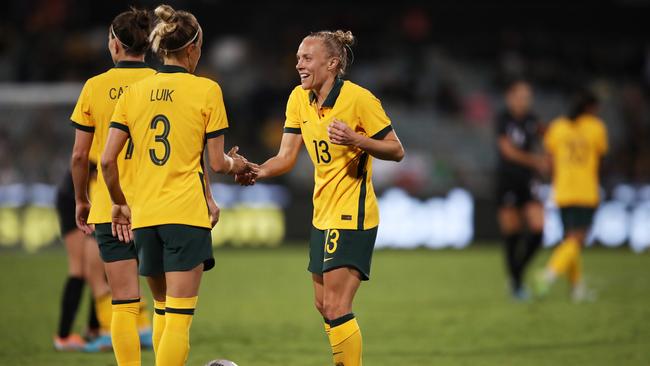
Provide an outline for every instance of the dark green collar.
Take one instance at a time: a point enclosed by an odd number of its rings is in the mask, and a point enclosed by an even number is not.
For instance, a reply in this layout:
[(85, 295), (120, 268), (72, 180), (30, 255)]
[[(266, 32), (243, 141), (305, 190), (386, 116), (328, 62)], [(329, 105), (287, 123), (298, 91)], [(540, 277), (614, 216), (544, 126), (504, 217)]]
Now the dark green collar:
[(115, 68), (147, 68), (149, 67), (145, 62), (139, 61), (135, 61), (125, 60), (123, 61), (119, 61), (115, 64)]
[(174, 65), (162, 65), (158, 68), (158, 72), (163, 73), (180, 73), (178, 72), (184, 73), (188, 73), (188, 70), (180, 66)]
[[(344, 82), (341, 78), (336, 78), (333, 86), (331, 90), (323, 103), (321, 107), (326, 108), (333, 108), (336, 101), (339, 95)], [(310, 104), (317, 100), (316, 94), (311, 90), (309, 94)]]

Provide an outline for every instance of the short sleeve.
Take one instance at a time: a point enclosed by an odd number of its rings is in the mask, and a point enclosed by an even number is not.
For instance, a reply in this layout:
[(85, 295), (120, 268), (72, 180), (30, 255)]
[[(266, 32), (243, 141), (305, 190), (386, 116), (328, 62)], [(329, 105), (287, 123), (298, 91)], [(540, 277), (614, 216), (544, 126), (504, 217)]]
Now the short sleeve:
[(221, 89), (218, 84), (214, 83), (208, 90), (206, 104), (204, 110), (204, 115), (206, 123), (205, 135), (207, 139), (218, 137), (226, 133), (228, 128), (228, 121), (225, 106)]
[(392, 129), (391, 121), (385, 112), (381, 104), (380, 100), (371, 93), (367, 91), (362, 92), (357, 101), (357, 110), (359, 117), (361, 126), (368, 136), (374, 139), (383, 139)]
[(598, 126), (596, 138), (596, 144), (598, 151), (601, 156), (606, 154), (608, 152), (609, 146), (608, 139), (607, 130), (604, 124), (605, 123), (599, 123)]
[(290, 95), (287, 103), (286, 110), (286, 117), (284, 127), (284, 133), (288, 133), (301, 134), (300, 106), (299, 103), (298, 89), (296, 88)]
[(119, 98), (114, 109), (113, 114), (111, 118), (110, 127), (119, 129), (129, 133), (129, 120), (127, 114), (127, 108), (128, 102), (130, 98), (132, 88), (127, 88), (126, 90)]
[(91, 99), (92, 97), (91, 92), (92, 88), (87, 81), (81, 91), (81, 92), (74, 109), (70, 118), (72, 125), (77, 129), (88, 132), (94, 132), (95, 124), (91, 111)]

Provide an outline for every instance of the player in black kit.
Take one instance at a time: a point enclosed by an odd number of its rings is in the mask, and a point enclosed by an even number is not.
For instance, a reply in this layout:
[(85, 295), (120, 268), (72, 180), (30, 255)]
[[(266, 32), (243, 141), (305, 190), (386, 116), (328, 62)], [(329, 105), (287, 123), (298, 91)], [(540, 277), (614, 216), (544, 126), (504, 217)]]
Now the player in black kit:
[[(542, 132), (542, 126), (537, 117), (531, 112), (532, 96), (531, 86), (524, 80), (515, 80), (507, 86), (505, 94), (506, 109), (498, 116), (496, 123), (499, 158), (497, 174), (497, 199), (499, 208), (498, 217), (501, 232), (505, 242), (505, 259), (513, 297), (519, 300), (525, 300), (528, 296), (523, 286), (523, 280), (525, 269), (541, 245), (544, 222), (544, 206), (533, 196), (532, 187), (535, 176), (539, 173), (545, 174), (549, 167), (544, 155), (535, 153), (534, 149), (538, 146)], [(523, 238), (524, 221), (528, 229), (528, 234), (525, 238), (523, 247), (519, 243)]]

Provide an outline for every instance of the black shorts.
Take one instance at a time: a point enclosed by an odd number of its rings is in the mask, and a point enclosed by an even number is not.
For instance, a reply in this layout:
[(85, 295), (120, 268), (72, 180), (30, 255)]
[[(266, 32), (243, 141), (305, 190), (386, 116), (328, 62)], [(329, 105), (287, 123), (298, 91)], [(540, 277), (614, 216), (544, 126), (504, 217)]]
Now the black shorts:
[(361, 275), (361, 279), (365, 281), (370, 279), (370, 271), (373, 251), (377, 234), (378, 227), (367, 230), (354, 230), (334, 229), (322, 230), (312, 227), (310, 242), (310, 258), (308, 267), (308, 271), (315, 274), (320, 275), (332, 269), (343, 267), (350, 267), (359, 271)]
[[(56, 208), (59, 220), (61, 235), (63, 237), (74, 230), (77, 229), (75, 217), (76, 213), (76, 207), (74, 187), (71, 173), (68, 169), (62, 181), (57, 188), (56, 201)], [(93, 179), (96, 174), (96, 167), (91, 162), (90, 167), (89, 179)]]
[(562, 220), (563, 228), (565, 233), (571, 230), (577, 229), (581, 229), (588, 230), (591, 226), (595, 211), (595, 207), (577, 206), (566, 206), (560, 208), (561, 222)]
[(529, 179), (513, 178), (506, 176), (499, 176), (497, 184), (497, 202), (499, 207), (509, 206), (522, 207), (526, 204), (532, 201), (536, 201), (532, 193), (532, 188), (533, 182)]
[(74, 195), (70, 195), (60, 189), (58, 189), (56, 197), (56, 209), (58, 216), (61, 234), (62, 238), (77, 228), (75, 218), (75, 213), (76, 205)]
[(101, 259), (106, 263), (132, 259), (137, 259), (137, 253), (133, 242), (127, 243), (122, 242), (116, 237), (112, 235), (111, 223), (103, 223), (101, 224), (95, 224), (95, 237), (99, 247)]
[(212, 269), (215, 264), (212, 249), (211, 230), (206, 228), (177, 224), (166, 224), (140, 228), (133, 230), (139, 262), (139, 271), (142, 276), (158, 276), (167, 272), (188, 271), (203, 263), (205, 272)]

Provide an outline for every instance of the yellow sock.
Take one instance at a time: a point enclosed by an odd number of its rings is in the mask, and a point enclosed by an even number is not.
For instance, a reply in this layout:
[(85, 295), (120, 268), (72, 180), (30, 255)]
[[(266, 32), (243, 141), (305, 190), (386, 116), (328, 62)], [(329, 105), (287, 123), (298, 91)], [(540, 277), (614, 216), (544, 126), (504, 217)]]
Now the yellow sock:
[(557, 275), (565, 275), (571, 265), (579, 255), (580, 249), (580, 244), (572, 238), (567, 238), (556, 248), (554, 250), (547, 266)]
[(100, 326), (100, 332), (103, 334), (108, 334), (110, 333), (112, 313), (111, 293), (109, 291), (108, 293), (98, 297), (95, 300), (95, 310), (97, 315), (97, 319)]
[(189, 351), (189, 332), (198, 297), (184, 298), (178, 298), (167, 296), (165, 306), (165, 324), (163, 333), (158, 346), (158, 351), (156, 355), (156, 366), (176, 366), (185, 364)]
[(157, 354), (158, 352), (158, 346), (160, 342), (165, 326), (165, 301), (154, 301), (154, 311), (153, 320), (152, 337), (154, 353)]
[(115, 356), (118, 366), (141, 366), (140, 349), (140, 342), (137, 327), (137, 317), (139, 312), (140, 304), (139, 306), (140, 299), (134, 299), (130, 300), (112, 300), (111, 338)]
[(329, 338), (332, 349), (334, 364), (337, 366), (362, 366), (362, 339), (360, 329), (356, 320), (354, 314), (350, 313), (340, 318), (330, 321), (330, 325)]
[(325, 331), (328, 336), (329, 337), (331, 326), (330, 328), (329, 320), (328, 320), (324, 318), (324, 327)]
[(568, 269), (568, 274), (567, 272), (569, 282), (572, 287), (576, 287), (582, 280), (582, 263), (580, 253), (574, 259), (574, 260), (571, 264)]
[(151, 329), (152, 325), (152, 318), (150, 313), (148, 309), (147, 302), (143, 299), (141, 299), (140, 306), (140, 310), (139, 315), (137, 320), (138, 324), (138, 329), (142, 331), (143, 330), (147, 330)]

